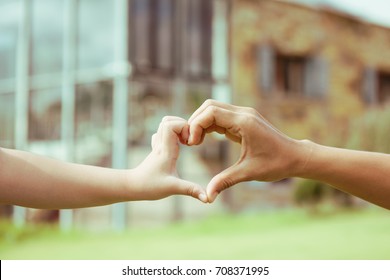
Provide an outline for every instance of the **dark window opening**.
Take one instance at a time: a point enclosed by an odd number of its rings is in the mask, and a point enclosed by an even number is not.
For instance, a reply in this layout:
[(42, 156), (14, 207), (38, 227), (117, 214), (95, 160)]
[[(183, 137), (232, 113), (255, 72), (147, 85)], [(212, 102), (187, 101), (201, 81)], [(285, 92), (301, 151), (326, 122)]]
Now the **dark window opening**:
[(388, 72), (378, 71), (375, 69), (368, 67), (363, 70), (362, 85), (362, 97), (365, 103), (372, 105), (384, 104), (390, 101), (390, 73)]
[(257, 62), (257, 80), (262, 93), (267, 96), (271, 96), (275, 90), (283, 94), (284, 97), (296, 97), (323, 98), (326, 94), (328, 90), (328, 75), (329, 69), (327, 61), (318, 56), (287, 55), (276, 52), (272, 46), (268, 45), (262, 45), (258, 47), (256, 56)]
[(136, 74), (158, 74), (173, 75), (181, 70), (187, 78), (195, 80), (200, 79), (209, 79), (211, 75), (212, 5), (212, 1), (206, 0), (190, 0), (185, 3), (178, 0), (132, 0), (129, 22), (131, 33), (129, 37), (130, 43), (129, 56), (134, 68)]
[(147, 73), (151, 71), (159, 71), (165, 73), (172, 73), (174, 69), (174, 52), (176, 51), (174, 41), (175, 0), (134, 0), (131, 7), (130, 24), (131, 31), (130, 42), (130, 59), (134, 65), (136, 73)]
[(299, 96), (303, 95), (304, 90), (305, 74), (305, 64), (306, 60), (304, 57), (294, 56), (288, 56), (278, 55), (276, 59), (276, 83), (277, 89), (285, 93), (286, 96)]
[(390, 73), (382, 72), (381, 71), (378, 75), (378, 84), (377, 99), (379, 104), (383, 104), (386, 103), (390, 101)]

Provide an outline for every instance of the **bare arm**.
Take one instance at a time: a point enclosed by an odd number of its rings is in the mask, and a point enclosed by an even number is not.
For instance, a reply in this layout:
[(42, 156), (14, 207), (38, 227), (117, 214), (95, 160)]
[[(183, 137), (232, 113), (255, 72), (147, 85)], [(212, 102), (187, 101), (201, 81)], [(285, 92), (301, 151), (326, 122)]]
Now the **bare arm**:
[(128, 196), (127, 185), (127, 172), (133, 171), (116, 170), (105, 168), (68, 163), (29, 153), (15, 150), (1, 149), (0, 164), (1, 168), (0, 173), (0, 199), (2, 203), (13, 204), (37, 208), (73, 208), (108, 204), (121, 201), (125, 201)]
[(328, 183), (339, 189), (386, 208), (390, 210), (390, 155), (333, 148), (319, 145), (309, 141), (291, 139), (275, 128), (257, 112), (251, 108), (239, 107), (214, 101), (209, 99), (189, 118), (190, 132), (189, 145), (196, 145), (202, 142), (205, 134), (214, 131), (225, 134), (229, 139), (241, 143), (241, 155), (235, 164), (214, 177), (208, 185), (207, 190), (209, 201), (213, 201), (218, 194), (225, 189), (239, 182), (252, 180), (267, 181), (272, 181), (290, 177), (301, 177), (314, 179)]
[[(195, 184), (179, 179), (176, 173), (176, 161), (179, 154), (179, 140), (184, 141), (182, 137), (187, 137), (189, 132), (185, 133), (187, 122), (179, 118), (172, 117), (164, 119), (160, 126), (158, 132), (154, 135), (152, 143), (152, 151), (142, 163), (134, 169), (128, 170), (118, 170), (64, 162), (25, 152), (7, 149), (0, 149), (0, 203), (7, 204), (13, 204), (27, 207), (53, 209), (87, 207), (134, 200), (154, 200), (177, 194), (189, 195), (199, 199), (199, 195), (203, 192), (202, 188)], [(204, 202), (208, 198), (202, 198)]]
[(390, 210), (390, 155), (386, 154), (342, 149), (324, 146), (307, 141), (302, 141), (301, 144), (306, 146), (312, 150), (310, 157), (307, 162), (306, 166), (301, 170), (296, 170), (296, 176), (322, 181), (334, 186), (339, 189), (381, 206)]

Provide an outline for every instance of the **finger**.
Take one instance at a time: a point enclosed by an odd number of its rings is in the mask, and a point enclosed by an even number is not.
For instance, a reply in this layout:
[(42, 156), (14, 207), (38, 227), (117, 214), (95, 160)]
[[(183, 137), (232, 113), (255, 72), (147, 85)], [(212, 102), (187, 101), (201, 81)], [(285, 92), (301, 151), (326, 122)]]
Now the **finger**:
[(208, 99), (192, 114), (188, 121), (189, 123), (189, 124), (200, 114), (210, 106), (214, 106), (222, 108), (228, 110), (232, 111), (236, 111), (240, 109), (240, 107), (232, 105), (227, 103), (223, 103), (215, 100), (209, 99)]
[(205, 203), (207, 203), (208, 202), (207, 195), (204, 189), (200, 186), (192, 182), (177, 178), (178, 177), (173, 177), (174, 182), (173, 183), (174, 187), (175, 185), (174, 192), (177, 194), (190, 196), (199, 200)]
[(151, 142), (152, 149), (155, 149), (156, 147), (156, 140), (157, 142), (156, 138), (158, 137), (157, 134), (158, 133), (156, 133), (152, 135)]
[(189, 145), (195, 145), (200, 144), (205, 131), (209, 131), (216, 130), (218, 126), (218, 131), (225, 131), (222, 129), (228, 130), (232, 135), (238, 136), (240, 126), (238, 125), (241, 120), (241, 116), (238, 113), (215, 106), (210, 106), (191, 121), (190, 128), (190, 134), (188, 142)]
[(182, 144), (186, 144), (188, 143), (189, 135), (189, 126), (187, 122), (186, 121), (186, 125), (183, 128), (181, 134), (179, 136), (180, 141)]
[(183, 119), (178, 119), (180, 120), (173, 120), (164, 122), (161, 127), (162, 131), (162, 142), (161, 144), (163, 148), (163, 151), (167, 153), (169, 155), (176, 155), (178, 152), (178, 147), (179, 135), (181, 135), (183, 131), (183, 129), (187, 126), (187, 122)]
[[(155, 139), (154, 138), (155, 147), (158, 145), (163, 143), (164, 126), (165, 126), (167, 122), (176, 121), (180, 121), (184, 123), (185, 122), (186, 124), (186, 120), (182, 118), (174, 116), (165, 116), (160, 123), (159, 126), (156, 137), (154, 137)], [(187, 139), (182, 140), (180, 136), (180, 141), (186, 142), (188, 141), (188, 137), (189, 136), (183, 135), (187, 137)]]
[[(181, 133), (179, 134), (178, 134), (180, 142), (183, 144), (187, 144), (189, 135), (189, 127), (187, 124), (186, 127), (183, 128)], [(164, 116), (161, 122), (178, 121), (182, 121), (187, 122), (185, 119), (175, 116)]]
[[(202, 131), (202, 135), (200, 136), (200, 140), (195, 144), (199, 145), (204, 142), (205, 135), (213, 132), (217, 132), (218, 134), (222, 134), (226, 135), (226, 137), (236, 142), (240, 142), (240, 139), (236, 138), (232, 139), (229, 134), (226, 133), (226, 129), (218, 126), (214, 124), (209, 127), (205, 129)], [(189, 145), (187, 140), (187, 143), (185, 144)]]
[(163, 123), (165, 122), (161, 121), (160, 123), (157, 131), (156, 134), (154, 141), (154, 146), (156, 149), (159, 148), (162, 142), (163, 128)]
[(240, 182), (245, 181), (244, 173), (240, 165), (236, 164), (223, 171), (212, 178), (208, 185), (206, 189), (208, 200), (211, 204), (219, 194), (226, 189), (231, 187), (236, 184)]

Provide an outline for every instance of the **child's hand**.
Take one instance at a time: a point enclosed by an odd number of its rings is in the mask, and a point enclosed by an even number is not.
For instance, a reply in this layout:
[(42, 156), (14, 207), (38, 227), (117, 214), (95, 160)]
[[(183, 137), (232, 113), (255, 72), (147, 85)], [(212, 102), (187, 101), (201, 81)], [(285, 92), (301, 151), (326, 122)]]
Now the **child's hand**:
[(152, 136), (152, 151), (140, 165), (131, 172), (132, 181), (136, 180), (135, 189), (132, 187), (133, 198), (137, 200), (155, 200), (167, 197), (174, 194), (188, 195), (198, 199), (203, 202), (207, 202), (207, 196), (202, 187), (194, 183), (180, 179), (177, 173), (176, 164), (179, 154), (179, 141), (184, 144), (187, 142), (189, 135), (189, 128), (186, 120), (178, 117), (164, 117), (158, 129), (157, 133)]

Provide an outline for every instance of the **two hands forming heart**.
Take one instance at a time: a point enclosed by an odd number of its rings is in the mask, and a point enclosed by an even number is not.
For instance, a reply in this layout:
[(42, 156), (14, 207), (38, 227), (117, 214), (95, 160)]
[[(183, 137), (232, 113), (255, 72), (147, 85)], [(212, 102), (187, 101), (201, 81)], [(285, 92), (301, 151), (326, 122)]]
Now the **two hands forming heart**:
[[(18, 205), (28, 207), (50, 209), (75, 208), (103, 205), (125, 201), (161, 199), (174, 194), (189, 195), (206, 203), (213, 202), (220, 192), (240, 182), (253, 180), (264, 181), (272, 181), (290, 177), (302, 177), (324, 182), (344, 191), (386, 208), (390, 210), (390, 155), (379, 153), (347, 150), (319, 145), (310, 141), (292, 139), (276, 129), (256, 111), (251, 108), (240, 107), (208, 100), (195, 111), (188, 121), (177, 117), (164, 117), (157, 131), (152, 138), (152, 151), (140, 165), (133, 169), (123, 170), (68, 163), (22, 151), (0, 148), (0, 204)], [(233, 165), (214, 176), (205, 190), (197, 184), (179, 178), (176, 169), (176, 165), (179, 155), (180, 143), (191, 146), (201, 144), (206, 134), (213, 132), (223, 134), (229, 139), (242, 145), (239, 158)]]
[[(251, 108), (239, 107), (207, 99), (193, 114), (188, 121), (178, 117), (164, 117), (156, 133), (152, 138), (152, 151), (147, 157), (135, 170), (138, 180), (136, 193), (132, 187), (133, 199), (146, 200), (160, 199), (175, 194), (189, 195), (206, 203), (213, 202), (220, 192), (240, 182), (253, 180), (266, 181), (273, 181), (297, 175), (304, 166), (310, 150), (300, 141), (289, 138), (271, 125), (255, 110)], [(241, 144), (241, 153), (237, 162), (212, 178), (205, 190), (198, 184), (180, 179), (177, 174), (176, 165), (179, 154), (179, 142), (189, 146), (202, 144), (206, 133), (216, 132), (225, 135), (228, 139)]]
[[(350, 150), (324, 146), (305, 140), (295, 140), (285, 135), (274, 127), (255, 110), (251, 108), (239, 107), (207, 99), (193, 114), (188, 121), (177, 117), (165, 117), (161, 123), (157, 132), (152, 139), (152, 151), (144, 161), (133, 170), (138, 179), (132, 187), (131, 200), (144, 200), (159, 199), (176, 194), (188, 195), (207, 203), (212, 203), (220, 192), (240, 182), (253, 180), (264, 181), (275, 181), (290, 177), (301, 177), (324, 182), (344, 191), (390, 210), (390, 155), (385, 154)], [(179, 142), (189, 146), (202, 144), (206, 134), (212, 132), (223, 134), (229, 139), (241, 145), (241, 152), (239, 158), (234, 164), (212, 178), (205, 190), (197, 184), (178, 178), (176, 170), (176, 162), (179, 155)]]

